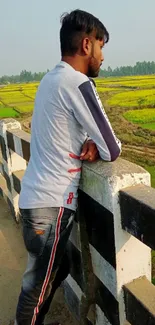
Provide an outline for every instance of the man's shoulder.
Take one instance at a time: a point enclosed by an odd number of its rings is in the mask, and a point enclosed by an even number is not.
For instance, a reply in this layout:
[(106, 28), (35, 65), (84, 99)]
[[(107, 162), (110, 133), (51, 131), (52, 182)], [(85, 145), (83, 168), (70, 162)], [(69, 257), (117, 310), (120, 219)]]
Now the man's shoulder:
[(80, 72), (73, 69), (70, 69), (72, 70), (66, 72), (67, 78), (68, 83), (72, 86), (74, 86), (78, 87), (85, 82), (89, 81), (89, 78), (84, 74)]
[(69, 84), (76, 86), (78, 86), (83, 83), (90, 80), (89, 79), (85, 74), (84, 74), (79, 71), (75, 70), (71, 65), (65, 62), (61, 61), (59, 65), (56, 66), (55, 72), (59, 74), (60, 78), (60, 79), (65, 80), (66, 84), (68, 83)]
[(87, 76), (79, 71), (76, 70), (72, 67), (67, 64), (65, 64), (61, 62), (61, 63), (56, 66), (56, 67), (46, 74), (42, 80), (43, 85), (44, 84), (47, 82), (49, 86), (49, 84), (53, 84), (59, 88), (59, 89), (63, 90), (63, 89), (67, 90), (80, 87), (80, 85), (86, 82), (89, 82), (90, 80)]

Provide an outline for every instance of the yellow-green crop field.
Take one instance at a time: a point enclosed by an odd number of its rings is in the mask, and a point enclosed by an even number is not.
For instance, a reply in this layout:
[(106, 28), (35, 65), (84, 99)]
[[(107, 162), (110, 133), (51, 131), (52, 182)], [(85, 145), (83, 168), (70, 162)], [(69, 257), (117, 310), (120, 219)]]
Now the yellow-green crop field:
[(33, 112), (35, 95), (38, 87), (38, 83), (30, 83), (28, 84), (22, 84), (8, 85), (0, 88), (0, 118), (9, 117), (20, 117), (24, 114)]
[(108, 104), (111, 106), (118, 106), (126, 108), (130, 108), (135, 107), (135, 108), (144, 107), (154, 107), (155, 105), (155, 89), (147, 89), (143, 90), (135, 90), (118, 93), (113, 96), (108, 100)]
[[(107, 97), (106, 102), (111, 109), (116, 111), (117, 115), (117, 109), (121, 108), (122, 116), (130, 122), (138, 124), (142, 128), (151, 130), (155, 130), (155, 74), (150, 76), (137, 76), (114, 78), (98, 79), (96, 83), (99, 93), (103, 95), (103, 93), (108, 94), (108, 99)], [(107, 87), (107, 91), (105, 90)]]
[[(123, 144), (133, 146), (152, 146), (154, 149), (155, 143), (155, 75), (149, 76), (131, 76), (123, 77), (99, 78), (95, 80), (97, 88), (108, 115), (117, 134)], [(10, 117), (19, 118), (24, 124), (24, 121), (30, 118), (34, 107), (34, 100), (39, 83), (33, 83), (21, 84), (10, 84), (0, 88), (0, 118)], [(124, 151), (124, 157), (143, 166), (145, 168), (152, 174), (152, 186), (155, 186), (155, 176), (154, 161), (155, 159), (150, 156), (144, 154), (143, 157), (134, 151), (131, 150), (130, 152)]]
[(149, 129), (154, 129), (155, 131), (155, 107), (154, 109), (150, 109), (132, 110), (128, 111), (123, 114), (124, 117), (131, 122), (138, 124), (142, 127), (145, 128), (149, 128), (150, 125), (151, 126), (153, 127)]
[[(126, 147), (126, 151), (123, 151), (123, 157), (140, 165), (146, 169), (151, 173), (151, 178), (152, 186), (155, 187), (155, 169), (154, 167), (155, 161), (153, 153), (149, 153), (145, 154), (145, 148), (150, 147), (154, 150), (155, 142), (155, 74), (150, 76), (135, 76), (115, 78), (98, 79), (96, 83), (98, 91), (107, 111), (109, 117), (115, 129), (116, 133)], [(135, 148), (139, 146), (142, 151), (138, 151)], [(107, 88), (109, 91), (102, 91), (102, 88)]]
[[(104, 96), (105, 93), (105, 99), (108, 105), (111, 109), (116, 110), (119, 108), (123, 109), (122, 116), (126, 119), (133, 123), (137, 123), (141, 127), (143, 128), (155, 130), (155, 113), (154, 115), (155, 107), (155, 75), (148, 76), (136, 76), (104, 78), (100, 78), (96, 79), (96, 83), (98, 92)], [(34, 107), (34, 101), (36, 92), (38, 87), (38, 83), (29, 83), (23, 84), (8, 85), (0, 88), (0, 118), (9, 117), (15, 117), (17, 118), (32, 112)]]

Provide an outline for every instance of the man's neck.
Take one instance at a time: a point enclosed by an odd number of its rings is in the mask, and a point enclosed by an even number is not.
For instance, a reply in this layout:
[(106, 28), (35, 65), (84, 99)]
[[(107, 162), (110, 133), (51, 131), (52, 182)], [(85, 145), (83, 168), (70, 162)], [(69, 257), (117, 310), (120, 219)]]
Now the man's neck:
[(74, 57), (72, 56), (62, 56), (62, 59), (61, 60), (67, 63), (71, 66), (77, 71), (82, 72), (80, 73), (86, 74), (87, 71), (85, 70), (87, 70), (84, 63), (81, 58), (80, 56), (76, 55)]

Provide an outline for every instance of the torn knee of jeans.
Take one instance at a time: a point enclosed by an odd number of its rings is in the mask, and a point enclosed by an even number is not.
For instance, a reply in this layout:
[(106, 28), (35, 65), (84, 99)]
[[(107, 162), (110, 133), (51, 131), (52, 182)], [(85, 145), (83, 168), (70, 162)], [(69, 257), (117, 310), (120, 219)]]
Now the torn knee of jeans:
[(34, 229), (34, 232), (38, 235), (43, 235), (45, 232), (45, 230), (39, 229)]

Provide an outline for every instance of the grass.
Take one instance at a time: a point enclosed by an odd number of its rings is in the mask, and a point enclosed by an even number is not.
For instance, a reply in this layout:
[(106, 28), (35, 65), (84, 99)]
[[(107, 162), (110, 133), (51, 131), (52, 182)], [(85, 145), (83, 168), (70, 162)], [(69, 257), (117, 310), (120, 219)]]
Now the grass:
[(155, 108), (153, 109), (149, 109), (150, 108), (146, 109), (136, 110), (131, 110), (124, 113), (123, 116), (129, 121), (137, 124), (141, 127), (145, 129), (154, 130), (155, 130)]
[(25, 101), (25, 102), (18, 104), (16, 104), (16, 106), (21, 114), (24, 113), (29, 113), (33, 111), (34, 107), (34, 103), (33, 102), (29, 102)]
[(111, 88), (107, 87), (102, 87), (98, 85), (97, 86), (97, 91), (100, 92), (108, 92), (121, 91), (121, 89), (120, 88), (112, 87)]
[(155, 77), (154, 79), (150, 79), (146, 80), (147, 79), (135, 80), (124, 80), (110, 81), (110, 84), (108, 81), (108, 85), (117, 87), (115, 86), (130, 88), (143, 88), (141, 89), (155, 88)]
[(20, 114), (12, 108), (10, 107), (1, 107), (0, 105), (0, 118), (4, 118), (13, 117), (15, 118), (20, 116)]
[(151, 175), (151, 186), (155, 188), (155, 166), (147, 166), (146, 164), (145, 168)]
[(31, 90), (22, 89), (22, 91), (23, 95), (27, 97), (32, 99), (33, 101), (35, 98), (35, 97), (37, 89), (29, 89)]
[(140, 124), (144, 123), (148, 123), (155, 122), (155, 109), (151, 109), (147, 108), (149, 109), (145, 108), (147, 109), (140, 109), (142, 110), (136, 109), (138, 110), (132, 110), (128, 111), (123, 114), (124, 117), (131, 122)]
[(120, 86), (142, 88), (150, 88), (155, 87), (155, 75), (147, 75), (145, 76), (135, 76), (117, 77), (109, 77), (105, 79), (103, 78), (99, 78), (95, 80), (97, 84), (103, 84), (107, 86), (108, 84), (111, 88), (111, 86)]
[(155, 132), (155, 122), (151, 123), (147, 123), (141, 124), (139, 126), (145, 129), (152, 130), (154, 130)]
[[(10, 85), (0, 88), (0, 101), (3, 103), (4, 107), (8, 107), (11, 108), (4, 113), (7, 114), (7, 117), (17, 117), (23, 114), (32, 112), (34, 107), (34, 100), (36, 92), (38, 87), (38, 83), (29, 83), (31, 84), (26, 84)], [(14, 108), (17, 110), (19, 114), (15, 113)], [(3, 117), (2, 112), (0, 116), (1, 117)]]
[(155, 105), (155, 89), (149, 89), (145, 90), (135, 90), (122, 92), (114, 95), (108, 100), (108, 105), (114, 107), (120, 106), (121, 107), (128, 108), (137, 107), (135, 108), (146, 107), (154, 107)]
[[(155, 87), (155, 76), (135, 76), (123, 77), (101, 78), (95, 79), (97, 89), (100, 94), (105, 94), (110, 95), (108, 104), (112, 107), (118, 107), (128, 108), (137, 107), (135, 108), (150, 106), (155, 106), (155, 89), (152, 88)], [(33, 105), (36, 93), (39, 84), (40, 83), (37, 82), (33, 83), (8, 85), (0, 89), (0, 100), (2, 100), (5, 106), (14, 107), (22, 114), (22, 112), (25, 114), (33, 111)], [(130, 88), (137, 88), (136, 90), (132, 90), (132, 92)], [(151, 88), (153, 89), (141, 89), (139, 88)]]

